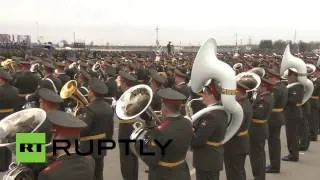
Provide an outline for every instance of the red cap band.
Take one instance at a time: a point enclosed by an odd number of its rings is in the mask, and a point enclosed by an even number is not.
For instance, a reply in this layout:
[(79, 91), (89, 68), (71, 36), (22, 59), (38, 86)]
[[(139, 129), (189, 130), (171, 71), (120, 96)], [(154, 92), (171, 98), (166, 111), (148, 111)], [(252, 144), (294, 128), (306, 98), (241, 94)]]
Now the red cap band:
[(0, 77), (0, 80), (2, 80), (6, 82), (7, 82), (7, 79), (3, 78), (5, 77)]

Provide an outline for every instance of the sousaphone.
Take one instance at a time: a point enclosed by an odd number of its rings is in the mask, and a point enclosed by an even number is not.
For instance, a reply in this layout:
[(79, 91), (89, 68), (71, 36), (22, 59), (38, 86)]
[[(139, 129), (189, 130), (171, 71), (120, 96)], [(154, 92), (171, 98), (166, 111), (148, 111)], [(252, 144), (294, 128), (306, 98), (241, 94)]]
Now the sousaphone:
[(225, 137), (224, 142), (226, 142), (234, 136), (237, 132), (241, 125), (243, 118), (243, 112), (242, 108), (235, 98), (236, 96), (236, 88), (237, 90), (235, 71), (227, 64), (216, 57), (217, 47), (215, 39), (209, 39), (201, 46), (197, 54), (192, 68), (191, 77), (191, 87), (192, 91), (196, 93), (200, 92), (209, 79), (214, 79), (220, 82), (222, 90), (221, 93), (221, 99), (222, 105), (210, 106), (203, 109), (194, 114), (191, 118), (191, 121), (194, 122), (208, 112), (215, 110), (225, 110), (232, 117), (229, 123)]
[(289, 45), (287, 45), (282, 60), (280, 68), (280, 74), (283, 75), (286, 73), (284, 72), (290, 68), (291, 68), (297, 72), (298, 76), (298, 82), (293, 83), (288, 85), (287, 88), (291, 88), (292, 87), (298, 83), (303, 85), (304, 87), (304, 94), (302, 102), (303, 105), (312, 95), (314, 88), (312, 81), (307, 78), (307, 68), (305, 62), (299, 58), (296, 57), (291, 54)]

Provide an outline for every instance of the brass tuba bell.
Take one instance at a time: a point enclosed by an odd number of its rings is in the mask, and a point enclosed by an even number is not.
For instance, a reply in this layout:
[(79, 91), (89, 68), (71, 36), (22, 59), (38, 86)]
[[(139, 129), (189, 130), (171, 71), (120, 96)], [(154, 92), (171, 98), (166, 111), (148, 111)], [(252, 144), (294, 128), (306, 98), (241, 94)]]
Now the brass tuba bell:
[(83, 108), (89, 104), (88, 101), (82, 93), (78, 90), (77, 85), (77, 81), (75, 80), (71, 80), (66, 83), (65, 83), (60, 92), (60, 96), (62, 99), (66, 99), (70, 98), (76, 101), (77, 103), (77, 104), (73, 111), (75, 116), (77, 115), (78, 111), (82, 108)]

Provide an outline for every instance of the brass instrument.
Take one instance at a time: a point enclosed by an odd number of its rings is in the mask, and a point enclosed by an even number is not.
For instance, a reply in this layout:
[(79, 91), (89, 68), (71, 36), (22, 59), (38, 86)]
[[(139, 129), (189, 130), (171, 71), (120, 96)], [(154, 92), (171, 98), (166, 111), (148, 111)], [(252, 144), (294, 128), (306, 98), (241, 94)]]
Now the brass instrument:
[(241, 72), (243, 69), (243, 64), (241, 63), (237, 63), (233, 65), (233, 70), (237, 72)]
[(77, 85), (77, 81), (75, 80), (70, 80), (63, 86), (60, 92), (60, 96), (62, 99), (66, 99), (70, 98), (76, 101), (77, 105), (76, 106), (73, 110), (73, 114), (76, 116), (77, 116), (80, 109), (86, 107), (89, 103), (85, 96), (78, 90)]
[(7, 59), (7, 60), (1, 62), (1, 67), (2, 67), (10, 72), (14, 73), (15, 72), (15, 68), (16, 62), (11, 59)]
[[(46, 112), (39, 108), (31, 108), (29, 109), (21, 110), (6, 117), (0, 121), (0, 147), (6, 147), (14, 154), (16, 154), (16, 146), (15, 137), (17, 133), (31, 133), (36, 132), (46, 119)], [(12, 162), (9, 167), (9, 169), (4, 175), (2, 180), (31, 180), (36, 179), (35, 175), (33, 170), (22, 164), (16, 162)], [(50, 143), (45, 145), (50, 146)]]
[(204, 99), (200, 98), (196, 98), (189, 100), (185, 105), (185, 109), (186, 115), (185, 117), (189, 119), (191, 119), (192, 115), (194, 114), (193, 111), (192, 107), (192, 103), (196, 101), (201, 101)]
[(228, 124), (229, 124), (226, 133), (225, 138), (223, 141), (224, 143), (231, 139), (238, 131), (240, 127), (243, 120), (243, 111), (241, 105), (235, 100), (236, 94), (236, 87), (237, 89), (235, 71), (227, 64), (216, 57), (217, 49), (217, 45), (215, 39), (209, 39), (201, 46), (196, 56), (195, 60), (193, 64), (191, 75), (191, 88), (193, 92), (197, 93), (201, 91), (206, 84), (208, 80), (214, 79), (220, 82), (222, 90), (221, 93), (221, 101), (222, 105), (209, 106), (201, 110), (196, 113), (191, 117), (191, 121), (194, 122), (205, 114), (214, 110), (225, 110), (231, 119)]
[(38, 73), (42, 79), (44, 76), (44, 75), (41, 71), (40, 69), (41, 67), (39, 63), (35, 63), (31, 65), (30, 70), (30, 71), (34, 73)]
[[(280, 73), (282, 76), (284, 75), (286, 70), (291, 69), (294, 71), (296, 71), (298, 75), (298, 83), (302, 84), (304, 87), (304, 96), (302, 102), (303, 105), (312, 95), (314, 88), (312, 81), (307, 78), (307, 68), (305, 62), (301, 59), (292, 55), (290, 51), (290, 47), (291, 46), (287, 45), (282, 60), (280, 68)], [(287, 88), (290, 88), (297, 84), (297, 82), (288, 85)]]
[(264, 77), (266, 73), (264, 68), (258, 67), (256, 67), (251, 69), (247, 72), (252, 72), (256, 74), (261, 78), (263, 78)]
[[(115, 111), (117, 116), (119, 117), (120, 121), (129, 121), (133, 119), (138, 119), (133, 125), (134, 129), (129, 139), (135, 140), (140, 138), (144, 138), (144, 136), (149, 129), (158, 125), (159, 125), (160, 121), (158, 115), (154, 112), (150, 106), (153, 96), (153, 90), (147, 85), (141, 84), (132, 87), (125, 91), (122, 95), (117, 102)], [(138, 117), (145, 112), (152, 117), (152, 122), (146, 122)], [(149, 127), (150, 125), (151, 123), (151, 127)]]
[(308, 76), (314, 75), (313, 74), (316, 70), (316, 66), (315, 66), (312, 64), (306, 64), (307, 72)]

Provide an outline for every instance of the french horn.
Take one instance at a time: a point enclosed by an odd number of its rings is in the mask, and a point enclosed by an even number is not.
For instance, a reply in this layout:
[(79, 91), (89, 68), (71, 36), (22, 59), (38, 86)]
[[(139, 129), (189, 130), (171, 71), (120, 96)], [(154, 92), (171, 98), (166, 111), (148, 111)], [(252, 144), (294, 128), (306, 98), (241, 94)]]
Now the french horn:
[[(307, 77), (307, 68), (305, 62), (299, 58), (296, 57), (291, 54), (289, 45), (287, 45), (287, 46), (283, 55), (283, 56), (280, 68), (280, 74), (283, 75), (287, 69), (292, 68), (296, 69), (298, 76), (298, 82), (302, 84), (304, 87), (304, 94), (302, 102), (303, 105), (312, 95), (314, 88), (312, 81), (310, 81)], [(286, 87), (289, 88), (290, 88), (296, 84), (290, 84)]]
[(77, 116), (81, 109), (88, 105), (89, 103), (85, 96), (78, 90), (77, 85), (77, 81), (75, 80), (71, 80), (66, 83), (65, 83), (60, 92), (60, 96), (62, 99), (66, 99), (70, 98), (76, 101), (76, 106), (72, 111), (75, 116)]
[[(29, 109), (21, 110), (6, 117), (0, 121), (0, 147), (7, 147), (14, 155), (16, 151), (16, 146), (15, 137), (17, 133), (31, 133), (36, 132), (46, 119), (46, 112), (39, 108), (31, 108)], [(36, 179), (35, 174), (34, 176), (33, 170), (20, 163), (12, 162), (9, 167), (9, 169), (3, 176), (2, 180), (31, 180)]]
[(221, 94), (221, 98), (222, 106), (210, 106), (203, 109), (196, 113), (191, 117), (191, 121), (194, 122), (202, 116), (207, 113), (214, 110), (225, 110), (232, 117), (229, 123), (225, 137), (224, 142), (226, 142), (234, 136), (237, 132), (241, 125), (243, 118), (243, 111), (241, 105), (235, 100), (236, 94), (236, 84), (235, 71), (227, 64), (218, 59), (216, 56), (217, 51), (216, 50), (217, 47), (215, 39), (209, 39), (201, 46), (196, 56), (195, 60), (193, 64), (191, 75), (191, 88), (193, 92), (197, 93), (201, 91), (205, 84), (209, 79), (214, 79), (219, 81), (222, 89)]

